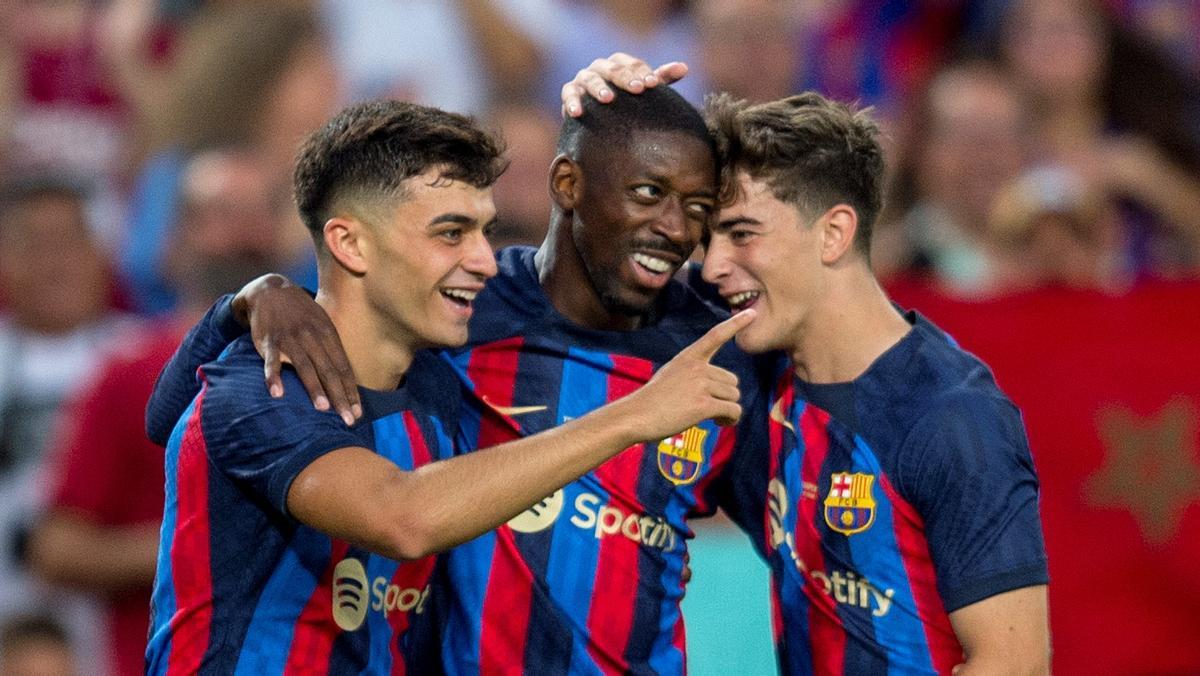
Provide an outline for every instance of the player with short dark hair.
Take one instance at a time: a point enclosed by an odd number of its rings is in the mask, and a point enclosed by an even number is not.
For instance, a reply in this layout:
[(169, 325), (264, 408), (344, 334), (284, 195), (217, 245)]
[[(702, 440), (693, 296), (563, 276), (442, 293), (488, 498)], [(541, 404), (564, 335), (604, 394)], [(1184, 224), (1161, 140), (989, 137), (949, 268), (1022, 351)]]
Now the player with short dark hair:
[(780, 668), (787, 673), (973, 673), (977, 671), (1048, 672), (1047, 569), (1037, 505), (1038, 483), (1019, 411), (997, 386), (988, 368), (918, 313), (897, 311), (878, 285), (870, 268), (867, 239), (880, 202), (883, 162), (877, 127), (867, 113), (811, 93), (755, 105), (725, 97), (711, 99), (706, 114), (726, 155), (730, 199), (707, 238), (703, 274), (735, 311), (754, 307), (759, 317), (736, 341), (747, 352), (783, 351), (775, 381), (758, 417), (766, 417), (769, 448), (752, 448), (738, 458), (734, 478), (741, 501), (735, 517), (754, 537), (771, 568)]
[[(502, 169), (499, 144), (465, 117), (398, 101), (351, 106), (313, 135), (303, 147), (295, 175), (296, 199), (321, 251), (317, 299), (345, 344), (347, 361), (360, 387), (364, 420), (349, 427), (332, 412), (315, 411), (291, 371), (282, 376), (287, 390), (272, 398), (261, 381), (265, 366), (247, 335), (233, 342), (216, 361), (200, 367), (201, 389), (181, 417), (168, 442), (166, 500), (147, 669), (151, 673), (229, 673), (236, 672), (373, 673), (438, 671), (444, 590), (432, 584), (436, 561), (430, 556), (495, 527), (557, 488), (625, 448), (680, 431), (713, 416), (736, 420), (740, 413), (734, 376), (707, 361), (753, 314), (732, 319), (700, 338), (640, 389), (544, 434), (464, 455), (456, 441), (462, 389), (450, 366), (423, 348), (462, 345), (476, 298), (497, 267), (483, 232), (496, 217), (489, 188)], [(188, 340), (202, 345), (212, 324), (220, 328), (219, 308)]]
[[(554, 206), (548, 236), (539, 249), (513, 246), (498, 253), (499, 275), (477, 296), (467, 346), (442, 353), (472, 392), (459, 423), (468, 447), (484, 447), (559, 427), (641, 386), (682, 348), (725, 316), (672, 277), (695, 247), (715, 211), (718, 169), (702, 116), (673, 91), (663, 87), (656, 95), (618, 102), (618, 116), (607, 126), (567, 124), (563, 149), (552, 165), (549, 184)], [(451, 551), (446, 559), (454, 600), (446, 627), (444, 665), (452, 672), (592, 673), (597, 672), (682, 672), (685, 664), (683, 619), (680, 613), (689, 518), (713, 513), (721, 486), (718, 478), (732, 456), (738, 433), (705, 420), (686, 432), (631, 449), (563, 488), (500, 528)], [(311, 350), (291, 336), (320, 330), (321, 318), (302, 293), (271, 288), (270, 281), (246, 287), (233, 303), (258, 336), (276, 341), (266, 352), (305, 351), (306, 385), (318, 405), (350, 406), (336, 375), (317, 381), (312, 365), (338, 361), (337, 341), (322, 341)], [(212, 355), (212, 345), (185, 345), (147, 410), (152, 435), (187, 388), (186, 369)], [(754, 377), (748, 359), (734, 348), (725, 348), (713, 360), (744, 378)], [(244, 330), (208, 322), (196, 330), (219, 343)]]

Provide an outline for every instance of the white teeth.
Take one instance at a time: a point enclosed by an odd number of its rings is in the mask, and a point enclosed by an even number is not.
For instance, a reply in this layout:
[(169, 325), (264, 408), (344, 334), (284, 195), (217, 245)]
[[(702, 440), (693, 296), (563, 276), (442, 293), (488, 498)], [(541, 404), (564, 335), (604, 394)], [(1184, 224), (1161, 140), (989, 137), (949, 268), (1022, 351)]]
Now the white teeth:
[(665, 260), (640, 253), (634, 253), (632, 257), (639, 264), (657, 273), (661, 273), (669, 271), (672, 267), (670, 262)]
[(727, 297), (728, 304), (732, 307), (738, 307), (759, 296), (759, 292), (755, 291), (745, 291)]
[(473, 301), (477, 295), (477, 292), (463, 289), (453, 288), (449, 288), (447, 289), (442, 289), (442, 294), (452, 297), (461, 299), (467, 302)]

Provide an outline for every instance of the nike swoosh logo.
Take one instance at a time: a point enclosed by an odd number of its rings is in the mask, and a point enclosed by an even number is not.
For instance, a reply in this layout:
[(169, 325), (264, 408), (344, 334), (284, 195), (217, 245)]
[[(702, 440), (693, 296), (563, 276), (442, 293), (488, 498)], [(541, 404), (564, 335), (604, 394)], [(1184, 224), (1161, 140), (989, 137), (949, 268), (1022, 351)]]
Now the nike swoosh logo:
[(483, 402), (495, 411), (503, 415), (510, 416), (518, 416), (547, 410), (548, 406), (544, 405), (536, 406), (505, 406), (497, 405), (488, 400), (488, 397), (485, 395), (481, 397)]
[(780, 424), (795, 433), (795, 428), (791, 421), (786, 416), (783, 409), (783, 399), (781, 396), (771, 408), (769, 416), (771, 420)]

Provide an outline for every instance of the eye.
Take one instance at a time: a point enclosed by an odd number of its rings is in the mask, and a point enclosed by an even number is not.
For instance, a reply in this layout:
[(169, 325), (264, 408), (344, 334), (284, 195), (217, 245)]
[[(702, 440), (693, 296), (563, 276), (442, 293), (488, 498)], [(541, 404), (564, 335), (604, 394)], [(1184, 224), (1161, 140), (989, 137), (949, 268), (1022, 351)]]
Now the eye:
[(686, 205), (686, 208), (691, 215), (706, 220), (713, 215), (714, 211), (713, 205), (705, 202), (691, 202)]
[(460, 227), (455, 227), (439, 231), (437, 234), (438, 237), (451, 244), (456, 244), (460, 242), (464, 235), (464, 228)]
[(731, 242), (737, 245), (748, 243), (751, 240), (755, 233), (753, 231), (742, 229), (729, 230), (728, 236)]
[(643, 184), (634, 187), (633, 192), (639, 197), (650, 199), (656, 199), (663, 193), (658, 187), (650, 184)]

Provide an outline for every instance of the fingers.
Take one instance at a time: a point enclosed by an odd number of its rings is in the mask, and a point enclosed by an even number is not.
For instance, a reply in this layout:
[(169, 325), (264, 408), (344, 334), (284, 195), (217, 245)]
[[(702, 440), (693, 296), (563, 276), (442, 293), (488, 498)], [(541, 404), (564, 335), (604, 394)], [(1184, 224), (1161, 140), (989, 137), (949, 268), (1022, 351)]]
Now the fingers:
[(658, 84), (671, 84), (681, 79), (687, 75), (689, 68), (684, 62), (668, 62), (655, 68), (651, 75), (646, 78), (646, 86), (652, 87)]
[(687, 75), (688, 67), (683, 62), (670, 62), (653, 69), (643, 60), (619, 51), (607, 57), (594, 60), (588, 67), (578, 72), (573, 80), (563, 85), (560, 95), (563, 116), (579, 117), (583, 110), (583, 97), (589, 96), (603, 103), (609, 103), (614, 96), (612, 87), (636, 94), (660, 84), (670, 84)]
[(755, 316), (755, 309), (747, 309), (736, 314), (713, 327), (704, 335), (680, 352), (680, 356), (685, 355), (705, 360), (710, 360), (720, 348), (753, 320)]
[(329, 409), (329, 402), (312, 360), (306, 352), (296, 352), (291, 358), (291, 363), (316, 409), (324, 411)]
[(742, 413), (742, 409), (740, 405), (734, 402), (729, 402), (719, 402), (716, 407), (718, 411), (710, 418), (717, 424), (721, 426), (732, 426), (737, 424), (741, 417)]
[[(336, 336), (336, 331), (324, 332), (306, 331), (299, 335), (300, 350), (289, 350), (289, 354), (302, 353), (307, 361), (307, 366), (312, 369), (326, 399), (324, 408), (315, 396), (313, 400), (314, 404), (320, 411), (331, 407), (339, 413), (347, 425), (352, 425), (356, 419), (351, 412), (351, 390), (357, 402), (357, 393), (352, 374), (348, 380), (342, 372), (351, 370)], [(298, 375), (300, 374), (300, 363), (295, 363)]]
[(264, 378), (271, 396), (277, 398), (282, 397), (284, 393), (283, 383), (280, 375), (281, 367), (281, 355), (271, 342), (263, 340), (258, 347), (264, 361)]

